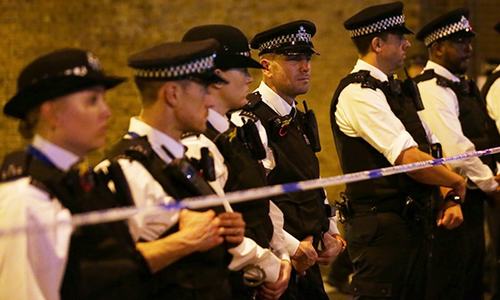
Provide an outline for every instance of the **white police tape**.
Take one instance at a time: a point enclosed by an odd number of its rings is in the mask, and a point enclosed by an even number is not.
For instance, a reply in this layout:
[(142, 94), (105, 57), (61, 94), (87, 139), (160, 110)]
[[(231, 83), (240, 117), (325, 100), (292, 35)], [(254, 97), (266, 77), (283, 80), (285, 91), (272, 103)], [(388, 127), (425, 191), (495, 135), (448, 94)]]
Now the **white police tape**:
[(372, 179), (436, 166), (455, 161), (464, 160), (470, 158), (500, 153), (500, 147), (497, 147), (484, 150), (469, 152), (449, 157), (430, 160), (402, 165), (357, 172), (343, 175), (308, 180), (297, 182), (255, 188), (227, 193), (223, 196), (214, 195), (204, 196), (190, 197), (174, 203), (144, 207), (127, 207), (102, 210), (73, 215), (71, 221), (65, 220), (56, 221), (48, 223), (40, 223), (35, 227), (20, 226), (5, 228), (0, 228), (0, 236), (27, 232), (41, 230), (48, 227), (64, 226), (65, 225), (78, 226), (91, 225), (128, 219), (134, 215), (140, 213), (156, 213), (160, 211), (179, 210), (184, 208), (195, 209), (207, 208), (222, 205), (225, 203), (235, 203), (271, 197), (281, 194), (307, 190), (336, 185)]

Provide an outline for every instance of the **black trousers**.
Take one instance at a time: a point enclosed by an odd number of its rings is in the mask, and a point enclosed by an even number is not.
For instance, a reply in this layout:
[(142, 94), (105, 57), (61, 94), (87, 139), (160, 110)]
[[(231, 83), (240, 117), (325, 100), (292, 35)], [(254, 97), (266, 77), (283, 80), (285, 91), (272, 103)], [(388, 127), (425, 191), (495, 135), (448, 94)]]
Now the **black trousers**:
[(483, 272), (485, 252), (484, 221), (484, 204), (487, 198), (486, 194), (478, 189), (473, 190), (467, 189), (466, 202), (462, 205), (462, 209), (464, 216), (464, 221), (463, 225), (465, 233), (464, 234), (465, 241), (464, 246), (464, 258), (466, 279), (464, 285), (464, 295), (463, 299), (483, 299), (484, 295), (483, 276)]
[(292, 271), (290, 280), (289, 285), (287, 289), (280, 299), (289, 300), (307, 300), (311, 299), (320, 300), (328, 300), (329, 298), (325, 291), (320, 271), (318, 264), (316, 264), (309, 268), (304, 276), (298, 276), (294, 269)]
[(464, 258), (466, 254), (466, 249), (464, 246), (466, 242), (464, 225), (463, 224), (456, 228), (451, 230), (440, 227), (434, 227), (432, 234), (432, 238), (430, 241), (430, 248), (428, 260), (428, 271), (427, 290), (425, 299), (431, 300), (452, 299), (463, 299), (463, 295), (465, 290), (465, 281), (470, 279), (466, 275), (465, 262)]
[[(223, 285), (219, 285), (212, 287), (199, 288), (195, 289), (187, 288), (176, 285), (165, 285), (161, 292), (154, 295), (149, 299), (156, 300), (174, 299), (177, 300), (232, 300), (231, 293), (230, 283), (226, 281)], [(207, 278), (207, 281), (210, 281), (210, 278)]]
[(348, 249), (354, 269), (354, 273), (351, 287), (356, 299), (425, 299), (425, 293), (426, 261), (425, 240), (423, 232), (416, 232), (410, 229), (406, 221), (395, 213), (388, 212), (386, 213), (368, 214), (354, 217), (348, 221), (346, 228), (346, 236), (348, 244)]
[(492, 201), (490, 201), (486, 208), (486, 212), (491, 240), (490, 256), (489, 265), (490, 271), (489, 278), (489, 282), (493, 300), (500, 300), (500, 203), (495, 203)]

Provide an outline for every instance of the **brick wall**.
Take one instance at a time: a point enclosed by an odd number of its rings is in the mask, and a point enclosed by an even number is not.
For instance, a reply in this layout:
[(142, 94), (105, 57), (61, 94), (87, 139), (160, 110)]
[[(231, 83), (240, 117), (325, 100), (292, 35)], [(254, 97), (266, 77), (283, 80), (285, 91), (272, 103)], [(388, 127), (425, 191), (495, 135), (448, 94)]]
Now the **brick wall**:
[[(126, 66), (126, 58), (130, 53), (161, 42), (180, 39), (183, 33), (192, 26), (210, 23), (227, 23), (238, 27), (250, 36), (271, 26), (298, 19), (308, 19), (316, 23), (318, 30), (314, 43), (321, 55), (313, 60), (313, 76), (311, 92), (300, 99), (307, 99), (310, 107), (315, 110), (319, 121), (323, 150), (319, 155), (323, 177), (341, 174), (332, 140), (329, 122), (329, 103), (334, 90), (339, 81), (353, 66), (356, 56), (347, 33), (343, 30), (342, 21), (364, 7), (388, 1), (290, 0), (257, 1), (235, 0), (215, 0), (205, 1), (183, 0), (146, 0), (142, 1), (126, 0), (117, 1), (109, 0), (68, 1), (64, 0), (0, 0), (0, 66), (0, 103), (4, 104), (7, 99), (15, 93), (17, 75), (25, 64), (39, 55), (60, 47), (78, 47), (90, 49), (99, 56), (105, 69), (112, 73), (128, 76), (132, 73)], [(139, 103), (131, 81), (108, 93), (107, 97), (114, 114), (108, 139), (110, 143), (119, 138), (126, 128), (129, 116), (138, 113)], [(16, 132), (16, 122), (0, 115), (0, 158), (6, 153), (22, 146), (23, 142)], [(406, 1), (407, 22), (410, 28), (418, 29), (421, 19), (423, 1)], [(329, 188), (330, 197), (334, 199), (342, 187)], [(422, 50), (421, 46), (413, 48), (410, 53)], [(257, 72), (254, 87), (261, 78)], [(491, 14), (496, 10), (489, 7)]]

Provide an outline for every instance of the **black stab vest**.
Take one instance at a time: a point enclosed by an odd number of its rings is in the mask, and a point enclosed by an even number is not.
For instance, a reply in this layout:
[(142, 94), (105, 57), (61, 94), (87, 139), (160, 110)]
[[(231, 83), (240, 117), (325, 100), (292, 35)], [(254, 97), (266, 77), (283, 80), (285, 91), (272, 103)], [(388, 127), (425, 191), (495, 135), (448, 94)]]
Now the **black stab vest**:
[[(374, 90), (378, 88), (382, 90), (393, 113), (402, 123), (407, 131), (413, 138), (421, 151), (429, 153), (430, 149), (426, 134), (418, 115), (413, 100), (399, 84), (397, 80), (395, 85), (399, 85), (400, 90), (393, 90), (388, 82), (381, 82), (370, 75), (369, 71), (361, 71), (350, 74), (341, 81), (335, 92), (331, 103), (330, 114), (331, 125), (333, 133), (337, 151), (344, 174), (361, 171), (382, 168), (392, 166), (385, 157), (361, 137), (349, 137), (342, 132), (336, 122), (335, 113), (340, 93), (349, 85), (359, 83), (361, 87)], [(349, 199), (356, 203), (375, 204), (387, 201), (397, 201), (403, 206), (406, 197), (409, 196), (426, 204), (434, 188), (430, 186), (419, 183), (405, 174), (400, 174), (346, 184), (346, 193)]]
[[(265, 171), (260, 162), (254, 159), (251, 154), (238, 137), (236, 133), (237, 128), (233, 127), (220, 134), (209, 122), (207, 126), (206, 136), (214, 142), (225, 159), (225, 163), (228, 169), (228, 178), (223, 189), (227, 192), (242, 190), (252, 188), (267, 186)], [(246, 224), (245, 235), (258, 243), (261, 247), (268, 248), (273, 234), (273, 226), (269, 214), (269, 202), (267, 198), (265, 199), (256, 200), (240, 203), (236, 203), (232, 205), (235, 210), (242, 213), (244, 219)]]
[[(153, 295), (157, 298), (161, 298), (162, 293), (166, 293), (173, 287), (181, 287), (187, 289), (202, 289), (207, 287), (224, 286), (228, 278), (227, 260), (225, 247), (221, 245), (207, 251), (194, 253), (181, 259), (158, 272), (153, 275), (153, 282), (151, 288)], [(112, 161), (123, 158), (140, 162), (163, 188), (166, 193), (178, 200), (187, 197), (200, 195), (194, 194), (191, 190), (175, 181), (166, 171), (169, 166), (153, 150), (146, 136), (129, 139), (123, 139), (113, 146), (107, 156)], [(178, 225), (175, 225), (161, 236), (166, 236), (178, 231)], [(212, 208), (217, 212), (222, 212), (221, 207)], [(228, 293), (228, 291), (221, 291), (221, 293)], [(229, 299), (229, 295), (225, 298)]]
[[(471, 80), (460, 82), (454, 82), (435, 73), (431, 68), (415, 78), (415, 82), (422, 82), (436, 78), (437, 85), (452, 89), (458, 99), (459, 111), (459, 119), (463, 133), (475, 146), (476, 150), (483, 150), (488, 148), (500, 146), (500, 137), (495, 122), (488, 116), (485, 100), (481, 96), (476, 84)], [(492, 171), (496, 174), (496, 162), (500, 162), (500, 154), (496, 154), (479, 157), (483, 162), (489, 166)]]
[[(124, 221), (77, 227), (72, 234), (69, 250), (68, 260), (60, 292), (62, 299), (143, 299), (147, 297), (146, 281), (149, 280), (149, 271), (143, 258), (136, 249), (127, 225)], [(89, 189), (83, 189), (80, 183), (81, 178), (77, 171), (63, 172), (55, 167), (23, 151), (20, 151), (7, 156), (2, 167), (2, 182), (25, 176), (31, 176), (31, 184), (49, 193), (51, 197), (56, 197), (63, 206), (70, 210), (71, 214), (75, 214), (132, 205), (128, 187), (120, 167), (116, 164), (111, 164), (108, 169), (108, 175), (101, 172), (92, 172), (86, 175), (87, 180), (93, 181), (93, 187)], [(111, 182), (115, 185), (115, 191), (111, 191), (107, 186)], [(10, 171), (17, 170), (16, 175)]]
[(491, 87), (500, 76), (500, 71), (495, 71), (497, 72), (492, 73), (487, 79), (481, 90), (481, 96), (485, 99)]
[[(267, 175), (268, 184), (274, 185), (319, 178), (319, 162), (314, 152), (311, 148), (308, 140), (303, 130), (303, 113), (299, 111), (286, 129), (281, 131), (281, 136), (275, 122), (280, 117), (273, 109), (263, 102), (259, 92), (255, 92), (247, 96), (249, 103), (242, 109), (252, 113), (257, 116), (266, 130), (269, 141), (269, 146), (272, 148), (276, 164), (275, 168)], [(324, 202), (325, 196), (323, 189), (312, 190), (288, 193), (273, 197), (273, 201), (283, 212), (285, 220), (284, 229), (300, 241), (311, 234), (317, 240), (329, 227), (329, 220)]]

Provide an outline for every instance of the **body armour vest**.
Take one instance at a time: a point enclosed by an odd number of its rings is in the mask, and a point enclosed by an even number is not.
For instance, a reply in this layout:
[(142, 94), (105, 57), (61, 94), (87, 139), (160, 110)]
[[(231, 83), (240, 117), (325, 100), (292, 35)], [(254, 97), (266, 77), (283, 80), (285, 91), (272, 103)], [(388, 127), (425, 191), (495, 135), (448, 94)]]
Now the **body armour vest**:
[[(256, 115), (266, 130), (269, 141), (269, 146), (272, 148), (276, 164), (275, 168), (267, 175), (268, 184), (281, 184), (319, 178), (319, 162), (303, 129), (304, 114), (298, 110), (295, 116), (280, 116), (266, 104), (262, 100), (260, 93), (256, 92), (247, 96), (249, 103), (244, 107), (244, 111), (248, 111)], [(324, 205), (325, 195), (323, 189), (312, 190), (288, 193), (273, 197), (272, 201), (280, 208), (284, 215), (285, 220), (284, 229), (296, 238), (301, 240), (311, 235), (318, 241), (322, 234), (328, 230), (329, 226), (328, 211)]]
[[(206, 287), (223, 286), (228, 279), (229, 272), (227, 268), (228, 263), (224, 246), (221, 245), (204, 252), (198, 252), (185, 257), (158, 272), (153, 275), (152, 293), (159, 299), (163, 293), (168, 293), (168, 289), (179, 287), (187, 289), (202, 289)], [(142, 136), (130, 139), (123, 139), (113, 147), (107, 156), (113, 161), (122, 158), (140, 162), (163, 188), (168, 195), (178, 200), (186, 197), (197, 196), (201, 195), (200, 191), (195, 187), (180, 179), (174, 165), (165, 163), (154, 151), (148, 141), (146, 136)], [(161, 236), (166, 236), (179, 230), (178, 225), (175, 225)], [(223, 211), (219, 206), (213, 209), (217, 212)], [(225, 293), (228, 291), (219, 291)]]
[[(229, 192), (253, 188), (262, 187), (267, 185), (265, 171), (260, 162), (253, 158), (252, 155), (241, 140), (237, 132), (240, 128), (232, 127), (221, 134), (208, 123), (207, 126), (206, 136), (214, 142), (225, 159), (225, 163), (228, 169), (228, 178), (224, 187), (225, 192)], [(236, 211), (241, 212), (246, 224), (245, 235), (252, 239), (264, 248), (268, 248), (273, 234), (273, 226), (269, 214), (269, 199), (263, 199), (231, 204)]]
[[(330, 114), (331, 124), (337, 151), (344, 174), (366, 170), (382, 168), (391, 166), (388, 160), (378, 151), (362, 138), (347, 136), (341, 131), (336, 122), (335, 113), (340, 93), (349, 85), (359, 83), (361, 87), (374, 90), (381, 89), (393, 113), (403, 124), (406, 130), (413, 138), (421, 151), (429, 153), (430, 149), (425, 131), (417, 114), (416, 106), (407, 89), (403, 88), (399, 80), (392, 83), (379, 81), (370, 75), (369, 71), (360, 71), (350, 74), (341, 81), (334, 94), (331, 105)], [(433, 187), (415, 182), (406, 173), (346, 184), (346, 194), (352, 202), (371, 204), (397, 200), (403, 206), (405, 198), (409, 196), (418, 201), (428, 201)]]
[[(451, 89), (457, 97), (459, 109), (459, 119), (463, 133), (474, 145), (477, 150), (482, 150), (494, 147), (500, 146), (500, 137), (494, 121), (488, 116), (485, 100), (481, 96), (476, 84), (471, 80), (465, 80), (458, 82), (454, 82), (437, 74), (431, 69), (416, 77), (414, 81), (419, 82), (430, 80), (436, 78), (437, 85)], [(496, 163), (500, 161), (500, 154), (494, 154), (480, 157), (481, 160), (490, 167), (494, 174), (496, 174)]]
[[(94, 225), (78, 227), (73, 231), (70, 244), (67, 264), (60, 292), (62, 299), (142, 299), (147, 298), (146, 282), (149, 278), (149, 271), (143, 258), (136, 249), (125, 222), (120, 221)], [(51, 164), (23, 151), (14, 153), (7, 156), (2, 167), (2, 180), (11, 180), (17, 177), (31, 176), (31, 184), (57, 198), (61, 204), (73, 214), (131, 205), (131, 198), (122, 172), (119, 166), (115, 164), (110, 164), (107, 175), (101, 172), (90, 172), (82, 176), (76, 171), (63, 172)], [(114, 191), (110, 190), (108, 186), (112, 182), (114, 186)], [(11, 170), (17, 170), (16, 174), (9, 174)]]
[(497, 71), (489, 75), (486, 81), (481, 90), (481, 96), (485, 99), (491, 87), (500, 76), (500, 71)]

